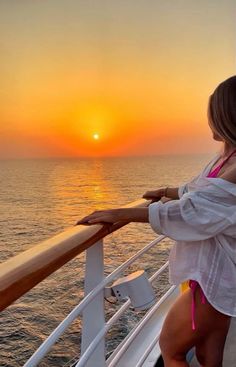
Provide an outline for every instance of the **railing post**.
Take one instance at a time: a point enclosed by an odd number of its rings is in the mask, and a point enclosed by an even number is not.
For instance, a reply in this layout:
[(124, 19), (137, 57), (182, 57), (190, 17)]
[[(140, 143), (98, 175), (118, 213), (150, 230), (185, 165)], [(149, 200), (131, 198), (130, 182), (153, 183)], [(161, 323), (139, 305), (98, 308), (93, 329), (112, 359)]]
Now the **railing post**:
[[(104, 294), (102, 290), (90, 303), (83, 312), (82, 323), (82, 332), (81, 355), (83, 354), (91, 342), (93, 340), (100, 330), (104, 328), (105, 322), (104, 299)], [(86, 251), (85, 281), (84, 288), (85, 292), (85, 296), (101, 282), (104, 278), (104, 268), (103, 245), (103, 240), (100, 240), (87, 250)], [(105, 338), (103, 338), (87, 362), (85, 366), (88, 367), (94, 366), (99, 367), (105, 367)]]

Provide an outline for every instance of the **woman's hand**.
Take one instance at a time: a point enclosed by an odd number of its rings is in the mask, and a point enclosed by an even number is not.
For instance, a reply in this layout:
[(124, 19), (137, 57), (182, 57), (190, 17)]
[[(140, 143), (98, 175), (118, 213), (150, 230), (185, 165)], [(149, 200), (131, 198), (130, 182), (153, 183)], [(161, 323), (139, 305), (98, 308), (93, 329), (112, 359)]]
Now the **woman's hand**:
[(165, 188), (161, 188), (159, 189), (145, 192), (145, 193), (142, 197), (148, 200), (158, 201), (164, 196), (165, 192)]
[(123, 219), (122, 218), (120, 209), (112, 209), (108, 210), (98, 210), (93, 212), (87, 216), (86, 216), (80, 220), (76, 223), (77, 225), (82, 224), (88, 224), (86, 225), (101, 223), (101, 224), (108, 223), (113, 223), (118, 222)]
[[(171, 200), (171, 199), (176, 200), (180, 199), (179, 198), (179, 189), (178, 187), (174, 188), (170, 187), (165, 187), (167, 188), (162, 188), (155, 190), (151, 191), (147, 191), (142, 197), (149, 200), (152, 200), (152, 202), (158, 201), (161, 199), (162, 202), (165, 202)], [(168, 200), (167, 199), (168, 197)]]
[(86, 225), (99, 224), (111, 223), (122, 222), (142, 222), (147, 223), (148, 221), (148, 207), (144, 207), (146, 208), (122, 208), (106, 210), (98, 210), (83, 218), (76, 223), (77, 225), (82, 224)]

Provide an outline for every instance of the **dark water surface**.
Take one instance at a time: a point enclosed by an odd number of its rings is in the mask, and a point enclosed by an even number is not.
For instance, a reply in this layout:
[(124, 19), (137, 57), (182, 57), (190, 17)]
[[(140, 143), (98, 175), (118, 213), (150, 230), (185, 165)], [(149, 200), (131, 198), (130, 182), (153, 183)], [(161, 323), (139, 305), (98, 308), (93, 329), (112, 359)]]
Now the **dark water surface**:
[[(208, 155), (190, 155), (186, 156), (166, 156), (106, 158), (0, 161), (0, 258), (1, 262), (60, 232), (73, 225), (76, 220), (98, 209), (115, 208), (129, 203), (141, 197), (144, 192), (164, 186), (178, 186), (196, 175), (212, 156)], [(21, 367), (40, 344), (80, 300), (82, 296), (84, 264), (84, 255), (80, 255), (60, 269), (1, 313), (0, 342), (0, 367)], [(105, 270), (108, 274), (124, 261), (153, 239), (155, 235), (149, 224), (133, 223), (105, 238)], [(41, 367), (54, 366), (68, 366), (70, 360), (79, 355), (80, 332), (81, 324), (78, 318), (41, 363)], [(130, 270), (144, 269), (150, 274), (167, 260), (171, 241), (166, 240), (140, 259)], [(107, 336), (107, 348), (108, 354), (130, 329), (140, 315), (129, 310)], [(166, 272), (159, 280), (155, 286), (160, 294), (165, 291), (168, 284), (168, 275)], [(106, 308), (107, 317), (113, 314), (115, 307), (107, 303)]]

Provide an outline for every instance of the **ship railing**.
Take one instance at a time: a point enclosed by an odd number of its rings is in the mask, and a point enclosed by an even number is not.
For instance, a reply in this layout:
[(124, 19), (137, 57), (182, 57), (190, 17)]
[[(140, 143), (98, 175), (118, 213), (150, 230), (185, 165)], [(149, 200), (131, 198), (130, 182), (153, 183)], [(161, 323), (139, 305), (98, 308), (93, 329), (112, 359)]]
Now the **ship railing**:
[[(26, 367), (33, 367), (38, 365), (63, 333), (72, 323), (75, 319), (82, 315), (81, 349), (81, 356), (73, 365), (77, 367), (102, 367), (107, 366), (112, 367), (116, 365), (137, 336), (146, 326), (157, 310), (174, 291), (176, 287), (172, 286), (168, 290), (143, 317), (114, 351), (106, 361), (105, 353), (105, 336), (111, 327), (129, 307), (131, 302), (128, 298), (109, 320), (105, 322), (104, 293), (106, 287), (121, 274), (134, 262), (166, 237), (160, 235), (131, 257), (106, 277), (104, 277), (104, 265), (103, 238), (129, 223), (118, 222), (113, 224), (85, 226), (75, 226), (11, 258), (0, 265), (0, 310), (4, 309), (66, 263), (86, 250), (86, 262), (85, 267), (84, 290), (85, 297), (58, 326), (24, 365)], [(149, 353), (157, 342), (159, 337), (158, 332), (143, 350), (136, 367), (142, 366)], [(131, 208), (147, 207), (151, 201), (141, 199), (124, 206), (124, 208)], [(148, 279), (151, 284), (168, 267), (168, 261)]]

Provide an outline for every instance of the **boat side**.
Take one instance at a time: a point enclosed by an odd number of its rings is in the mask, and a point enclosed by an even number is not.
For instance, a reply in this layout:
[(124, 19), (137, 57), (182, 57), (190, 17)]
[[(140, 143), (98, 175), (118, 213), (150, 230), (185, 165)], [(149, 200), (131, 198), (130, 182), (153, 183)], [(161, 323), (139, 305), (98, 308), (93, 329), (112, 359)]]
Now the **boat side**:
[[(107, 333), (113, 324), (118, 322), (123, 313), (130, 307), (132, 301), (128, 298), (109, 320), (105, 320), (104, 298), (106, 293), (106, 288), (111, 286), (112, 282), (122, 275), (134, 261), (138, 261), (140, 257), (163, 240), (166, 236), (159, 236), (145, 246), (106, 277), (104, 277), (103, 238), (129, 223), (116, 223), (112, 225), (97, 225), (86, 227), (74, 227), (16, 256), (0, 265), (0, 310), (5, 308), (44, 279), (50, 274), (80, 253), (86, 250), (85, 293), (85, 297), (58, 326), (24, 365), (26, 367), (38, 366), (40, 362), (64, 332), (76, 318), (81, 317), (83, 321), (81, 351), (81, 355), (72, 362), (72, 367), (153, 367), (161, 354), (158, 342), (163, 323), (168, 311), (180, 293), (179, 287), (171, 286), (155, 303), (145, 314), (113, 352), (106, 361), (105, 338)], [(236, 343), (236, 320), (232, 319), (230, 330), (226, 342), (223, 367), (236, 367), (234, 350)], [(148, 280), (151, 285), (168, 266), (168, 262), (156, 270)], [(200, 367), (194, 355), (194, 350), (188, 354), (188, 360), (191, 367)], [(138, 200), (125, 207), (146, 207), (149, 203), (145, 200)]]

